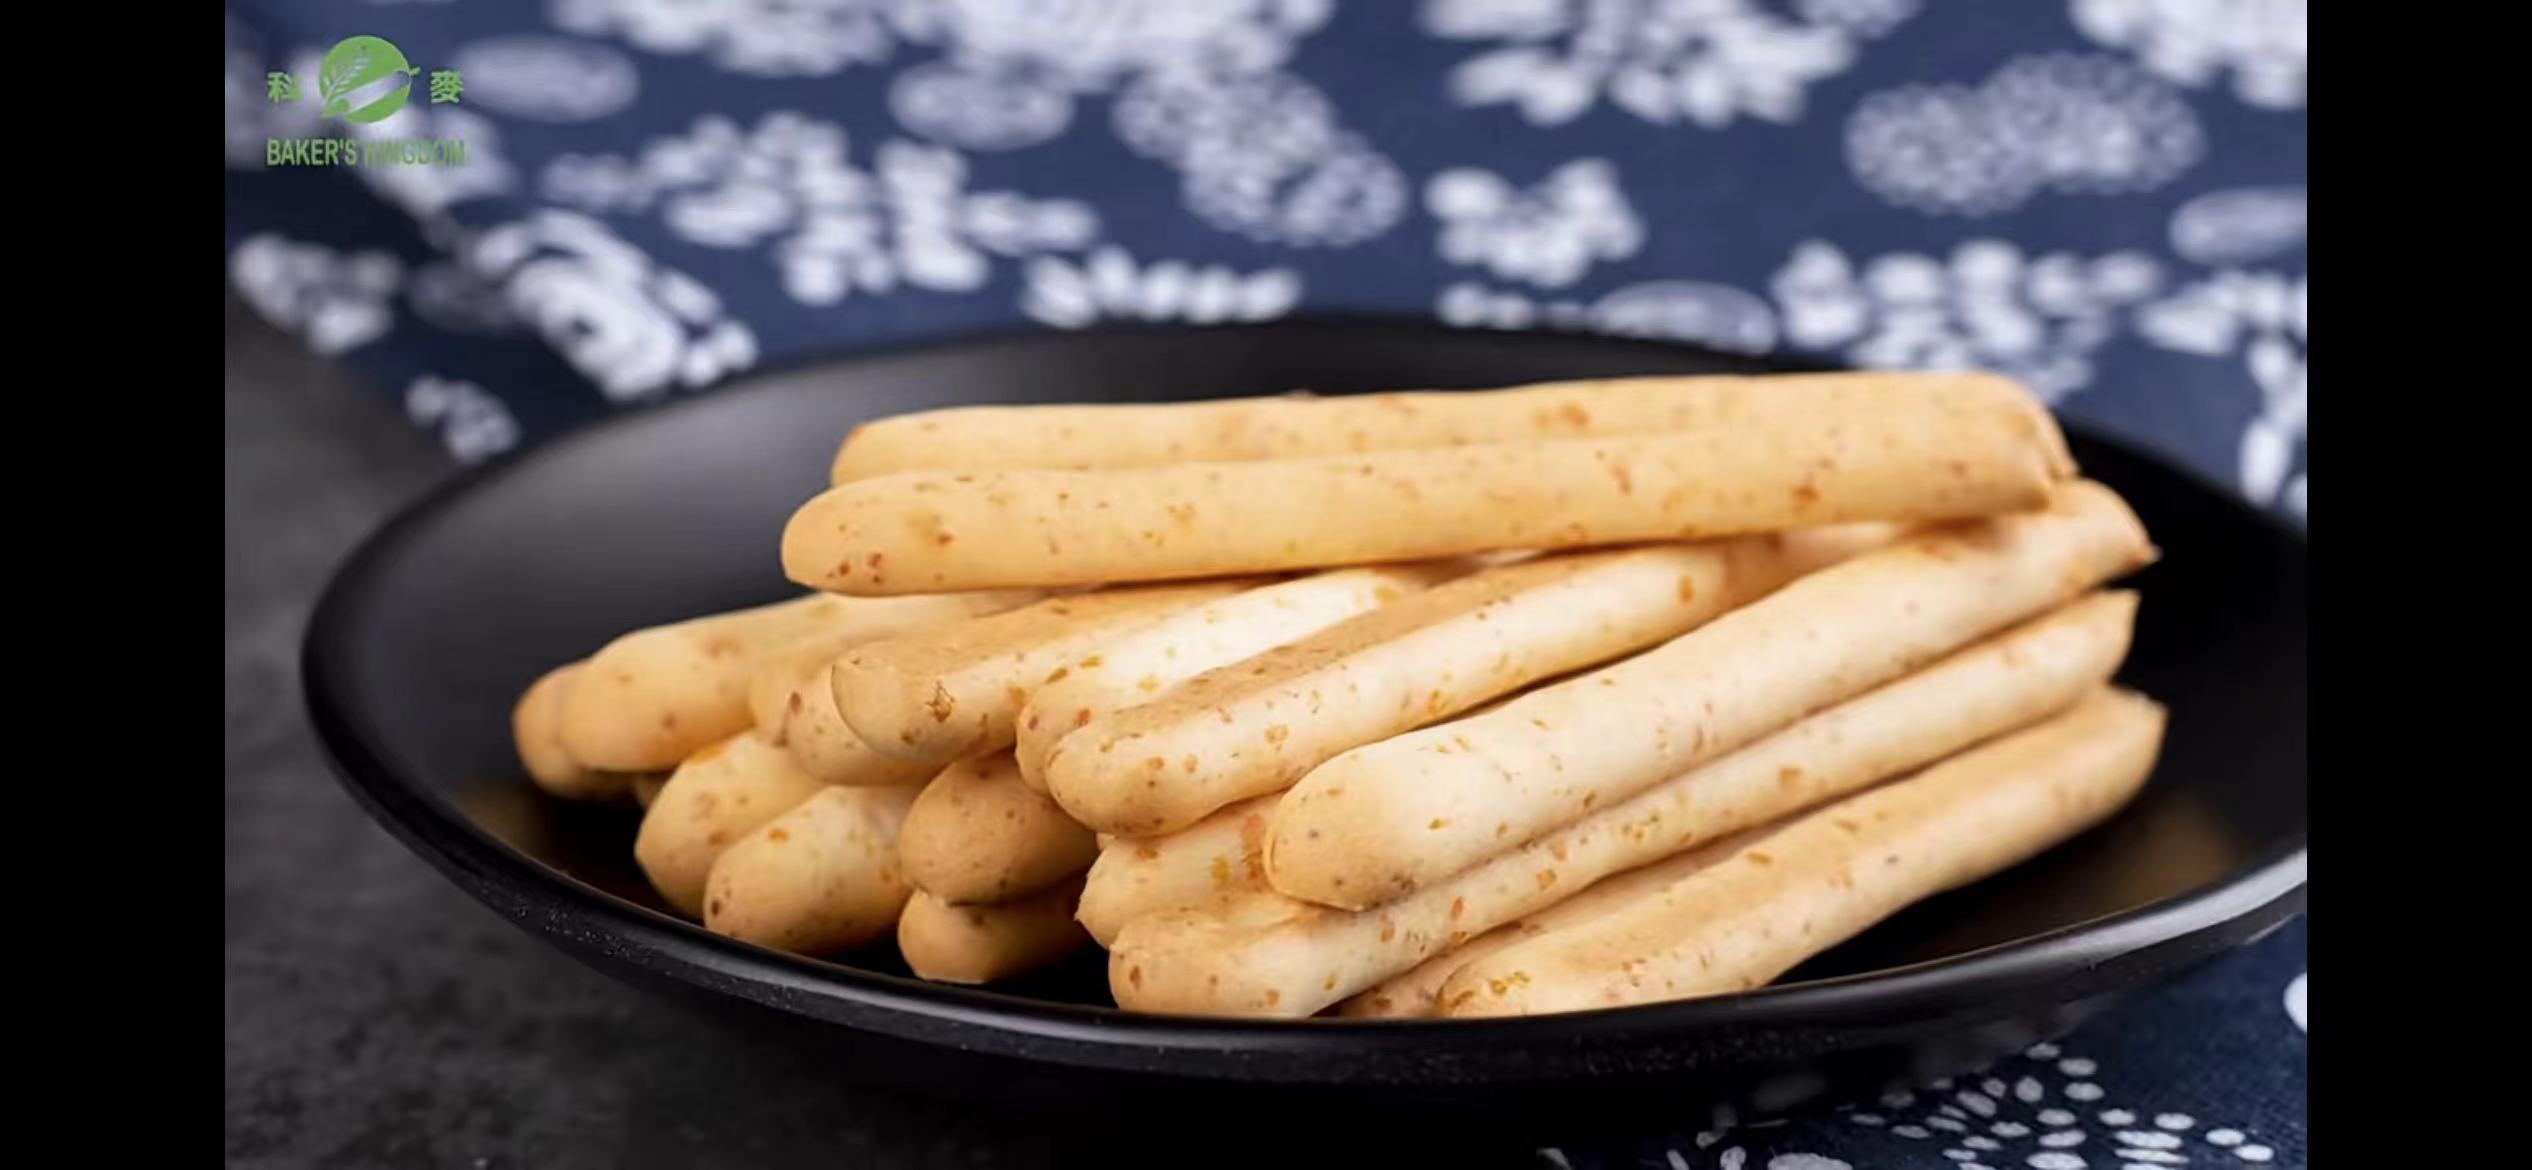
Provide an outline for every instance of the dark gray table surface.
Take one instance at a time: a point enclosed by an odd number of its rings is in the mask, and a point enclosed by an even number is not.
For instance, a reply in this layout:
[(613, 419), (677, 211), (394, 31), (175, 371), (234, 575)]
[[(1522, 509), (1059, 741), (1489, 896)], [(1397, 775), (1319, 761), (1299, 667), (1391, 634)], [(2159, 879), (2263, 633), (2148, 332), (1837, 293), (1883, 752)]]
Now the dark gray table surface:
[(957, 1109), (839, 1091), (798, 1049), (762, 1045), (577, 964), (468, 898), (375, 826), (334, 782), (305, 722), (296, 671), (297, 648), (315, 595), (336, 563), (376, 524), (452, 469), (428, 438), (382, 408), (382, 397), (265, 326), (231, 300), (227, 314), (225, 942), (227, 1164), (241, 1167), (395, 1167), (1028, 1166), (1067, 1161), (1050, 1138), (983, 1125)]

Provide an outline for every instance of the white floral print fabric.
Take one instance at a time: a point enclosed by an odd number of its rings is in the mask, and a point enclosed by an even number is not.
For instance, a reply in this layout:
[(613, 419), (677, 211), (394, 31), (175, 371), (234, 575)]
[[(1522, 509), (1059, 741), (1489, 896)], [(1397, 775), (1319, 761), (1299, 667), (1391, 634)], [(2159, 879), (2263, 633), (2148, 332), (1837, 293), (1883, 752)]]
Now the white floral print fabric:
[(1098, 234), (1096, 213), (1077, 201), (1030, 199), (1007, 191), (969, 192), (966, 161), (954, 150), (898, 140), (880, 143), (866, 167), (853, 164), (841, 128), (784, 110), (745, 130), (721, 118), (700, 119), (689, 133), (653, 141), (638, 157), (564, 155), (550, 164), (542, 179), (543, 193), (558, 203), (600, 213), (656, 213), (674, 236), (712, 248), (769, 250), (790, 296), (810, 304), (834, 304), (854, 292), (886, 293), (901, 285), (939, 291), (968, 291), (982, 286), (992, 259), (1083, 247)]
[(1301, 297), (1302, 283), (1294, 271), (1278, 268), (1244, 274), (1225, 267), (1166, 260), (1140, 265), (1127, 253), (1113, 246), (1100, 248), (1080, 263), (1049, 255), (1028, 262), (1022, 310), (1034, 320), (1059, 328), (1076, 329), (1107, 321), (1166, 322), (1206, 325), (1270, 320), (1288, 313)]
[(1644, 227), (1618, 185), (1615, 170), (1605, 160), (1587, 159), (1564, 164), (1530, 190), (1516, 191), (1500, 176), (1478, 169), (1453, 169), (1433, 176), (1426, 188), (1426, 207), (1442, 226), (1437, 250), (1452, 264), (1483, 266), (1500, 278), (1521, 280), (1547, 287), (1571, 286), (1594, 261), (1623, 258), (1636, 252), (1643, 243)]
[(1862, 39), (1888, 31), (1912, 13), (1915, 5), (1861, 0), (1815, 0), (1790, 19), (1754, 0), (1427, 0), (1422, 13), (1426, 30), (1438, 38), (1496, 45), (1458, 65), (1447, 78), (1452, 99), (1467, 106), (1510, 104), (1533, 124), (1554, 125), (1572, 121), (1604, 101), (1648, 122), (1720, 127), (1744, 117), (1785, 124), (1801, 117), (1807, 88), (1852, 66)]
[(2079, 30), (2096, 41), (2133, 50), (2142, 65), (2173, 82), (2190, 86), (2209, 85), (2227, 77), (2238, 99), (2253, 105), (2280, 109), (2300, 107), (2305, 101), (2309, 16), (2305, 0), (2072, 0), (2072, 17)]
[(406, 413), (415, 423), (438, 432), (451, 454), (462, 462), (478, 462), (514, 447), (519, 437), (519, 427), (504, 404), (479, 386), (466, 382), (426, 376), (417, 379), (407, 388), (404, 399)]
[(1877, 256), (1859, 266), (1834, 246), (1814, 240), (1801, 245), (1772, 281), (1787, 335), (1806, 347), (1835, 350), (1857, 365), (1893, 368), (1954, 369), (1989, 368), (2012, 374), (2046, 399), (2061, 398), (2093, 381), (2093, 353), (2117, 335), (2127, 310), (2151, 297), (2162, 280), (2161, 268), (2151, 257), (2127, 251), (2089, 258), (2060, 252), (2031, 257), (2006, 240), (1980, 239), (1963, 242), (1941, 257), (1907, 251)]
[(403, 266), (395, 256), (375, 249), (345, 254), (317, 244), (289, 240), (276, 234), (258, 234), (242, 241), (230, 253), (229, 278), (241, 298), (267, 320), (299, 334), (317, 353), (338, 354), (381, 338), (394, 324), (392, 300), (400, 286)]
[(639, 97), (639, 72), (630, 58), (610, 47), (582, 40), (532, 34), (492, 38), (467, 44), (451, 62), (464, 79), (465, 99), (505, 116), (536, 122), (573, 123), (593, 121), (623, 111)]
[(903, 128), (935, 143), (970, 151), (1014, 150), (1047, 142), (1069, 129), (1083, 101), (1112, 96), (1116, 133), (1134, 151), (1176, 169), (1188, 210), (1218, 228), (1289, 247), (1348, 246), (1389, 230), (1404, 208), (1405, 181), (1379, 149), (1335, 121), (1333, 107), (1311, 84), (1280, 68), (1304, 38), (1330, 19), (1330, 0), (752, 0), (736, 3), (689, 0), (560, 0), (556, 22), (575, 31), (619, 36), (656, 53), (703, 54), (725, 69), (766, 76), (826, 76), (858, 66), (899, 66), (887, 89), (889, 110)]
[(511, 311), (539, 331), (609, 398), (621, 401), (653, 397), (673, 387), (698, 387), (755, 364), (756, 342), (747, 326), (726, 316), (716, 295), (686, 274), (662, 267), (594, 219), (568, 212), (548, 211), (480, 233), (466, 243), (466, 255), (473, 268), (499, 282)]
[(2015, 60), (1974, 88), (1957, 85), (1909, 86), (1872, 95), (1860, 105), (1846, 126), (1846, 156), (1858, 182), (1895, 205), (1938, 214), (1981, 216), (2012, 211), (2043, 192), (2110, 194), (2159, 188), (2198, 162), (2205, 152), (2204, 132), (2191, 109), (2161, 82), (2111, 57), (2051, 55)]

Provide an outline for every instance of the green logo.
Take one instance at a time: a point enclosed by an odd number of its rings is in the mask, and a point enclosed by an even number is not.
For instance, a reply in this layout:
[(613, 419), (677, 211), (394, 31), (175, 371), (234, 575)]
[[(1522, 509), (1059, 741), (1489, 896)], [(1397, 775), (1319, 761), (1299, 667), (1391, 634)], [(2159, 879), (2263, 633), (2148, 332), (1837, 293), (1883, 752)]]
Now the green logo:
[[(318, 86), (324, 113), (358, 124), (375, 123), (402, 109), (411, 91), (411, 78), (421, 71), (411, 66), (398, 48), (382, 38), (364, 35), (345, 38), (331, 49), (320, 64)], [(382, 95), (356, 108), (351, 103), (355, 90), (392, 74), (395, 81)]]
[[(391, 117), (406, 106), (422, 70), (411, 63), (397, 46), (380, 37), (359, 34), (338, 42), (321, 60), (312, 79), (323, 115), (356, 126), (370, 126)], [(336, 166), (455, 165), (464, 163), (465, 145), (461, 139), (387, 139), (367, 131), (357, 138), (268, 138), (267, 166)], [(463, 84), (456, 70), (439, 70), (428, 76), (428, 101), (433, 104), (456, 104), (462, 100)], [(303, 79), (285, 71), (267, 74), (267, 99), (274, 104), (295, 104), (300, 100)]]

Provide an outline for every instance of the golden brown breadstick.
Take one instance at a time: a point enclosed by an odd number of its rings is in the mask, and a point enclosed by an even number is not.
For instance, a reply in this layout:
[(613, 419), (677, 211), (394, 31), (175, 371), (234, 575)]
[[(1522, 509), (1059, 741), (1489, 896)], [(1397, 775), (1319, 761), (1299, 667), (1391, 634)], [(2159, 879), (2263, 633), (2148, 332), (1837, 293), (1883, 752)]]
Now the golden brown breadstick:
[(2067, 486), (2049, 511), (2005, 516), (1919, 535), (1818, 572), (1642, 655), (1520, 697), (1496, 711), (1416, 731), (1339, 756), (1303, 778), (1277, 810), (1268, 839), (1269, 882), (1287, 896), (1357, 910), (1413, 891), (1725, 752), (2145, 563), (2154, 551), (2132, 512), (2110, 490), (2088, 482)]
[(635, 844), (635, 858), (663, 898), (680, 913), (700, 919), (703, 908), (703, 891), (713, 863), (730, 844), (801, 803), (824, 787), (795, 768), (784, 753), (749, 731), (702, 749), (678, 766), (644, 813)]
[(569, 689), (561, 715), (561, 742), (581, 764), (604, 771), (667, 770), (703, 747), (750, 726), (749, 685), (766, 655), (811, 638), (857, 631), (880, 633), (972, 613), (995, 598), (904, 597), (876, 606), (868, 599), (813, 595), (795, 600), (643, 629), (619, 637), (590, 658)]
[[(1042, 592), (1031, 590), (1004, 590), (850, 601), (854, 620), (769, 650), (755, 658), (748, 684), (747, 701), (753, 726), (777, 746), (788, 746), (783, 733), (786, 716), (792, 712), (794, 694), (804, 687), (825, 687), (824, 671), (845, 652), (863, 643), (1013, 609), (1042, 599)], [(804, 760), (801, 765), (815, 775), (819, 770)]]
[(558, 667), (537, 679), (522, 695), (511, 715), (514, 743), (523, 766), (540, 789), (558, 798), (597, 801), (621, 799), (630, 789), (630, 773), (597, 771), (581, 764), (562, 743), (560, 732), (561, 711), (568, 689), (585, 668), (586, 662), (575, 662)]
[[(780, 651), (763, 662), (750, 686), (750, 705), (758, 732), (789, 753), (797, 767), (823, 783), (871, 787), (914, 785), (929, 779), (940, 770), (936, 762), (905, 759), (875, 751), (852, 730), (835, 702), (831, 671), (836, 660), (853, 647), (876, 639), (867, 637), (823, 637)], [(1038, 599), (1034, 593), (1008, 591), (991, 596), (1007, 600), (989, 612), (1000, 612)]]
[(1336, 570), (1268, 584), (1172, 614), (1069, 657), (1036, 686), (1019, 719), (1015, 752), (1023, 779), (1044, 793), (1043, 762), (1061, 736), (1114, 710), (1145, 702), (1196, 674), (1242, 660), (1391, 602), (1465, 571), (1464, 563)]
[(1864, 520), (1924, 521), (2036, 508), (2044, 504), (2053, 472), (2034, 416), (2014, 411), (1929, 406), (1849, 415), (1767, 416), (1749, 426), (1612, 438), (1545, 440), (1240, 463), (1186, 464), (1094, 471), (907, 472), (833, 487), (795, 512), (782, 538), (785, 573), (801, 585), (867, 595), (994, 587), (1164, 580), (1427, 558), (1513, 548), (1547, 549), (1713, 537)]
[(784, 713), (775, 736), (801, 770), (826, 783), (865, 787), (916, 786), (938, 772), (937, 762), (902, 758), (877, 751), (854, 731), (836, 703), (831, 664), (804, 675), (784, 696)]
[[(1325, 398), (1286, 395), (1184, 403), (962, 407), (905, 414), (864, 424), (847, 436), (830, 468), (833, 484), (907, 470), (1125, 467), (1181, 462), (1252, 460), (1531, 439), (1587, 437), (1746, 425), (1765, 413), (1844, 414), (1936, 400), (2044, 412), (2035, 399), (2008, 379), (1985, 373), (1854, 371), (1750, 378), (1734, 376), (1647, 377), (1542, 383), (1494, 390), (1402, 392)], [(2052, 427), (2052, 450), (2064, 476), (2074, 469)]]
[(1270, 794), (1228, 806), (1175, 833), (1145, 838), (1112, 838), (1102, 842), (1100, 853), (1088, 872), (1076, 917), (1101, 945), (1108, 945), (1127, 922), (1149, 912), (1200, 905), (1224, 894), (1264, 889), (1263, 845), (1266, 828), (1276, 797)]
[(711, 866), (705, 888), (703, 923), (714, 932), (780, 950), (813, 955), (832, 953), (888, 936), (911, 890), (900, 873), (895, 837), (916, 789), (831, 787), (821, 790), (726, 849)]
[(1177, 611), (1228, 596), (1257, 583), (1253, 580), (1227, 580), (1196, 584), (1131, 588), (1049, 598), (1026, 607), (863, 644), (845, 653), (830, 671), (831, 695), (851, 730), (873, 749), (900, 758), (941, 763), (1011, 747), (1028, 690), (1068, 656)]
[(1098, 850), (1092, 834), (1063, 813), (1049, 798), (1026, 787), (1009, 752), (959, 761), (942, 770), (922, 791), (908, 812), (897, 844), (905, 874), (913, 885), (943, 902), (956, 904), (1001, 902), (1029, 894), (1081, 873), (1094, 859)]
[(1852, 525), (1759, 537), (1532, 559), (1458, 579), (1250, 659), (1196, 676), (1150, 703), (1098, 718), (1060, 739), (1046, 766), (1049, 791), (1073, 816), (1097, 830), (1149, 836), (1174, 831), (1236, 800), (1283, 790), (1309, 770), (1345, 751), (1449, 716), (1534, 682), (1654, 645), (1780, 586), (1786, 580), (1889, 539), (1888, 525)]
[(1081, 882), (1077, 878), (1010, 903), (953, 906), (918, 890), (907, 904), (898, 926), (898, 945), (909, 967), (921, 978), (944, 982), (982, 984), (1010, 978), (1055, 963), (1091, 941), (1072, 916)]
[(2128, 650), (2135, 606), (2133, 593), (2107, 593), (2077, 602), (1826, 711), (1444, 881), (1369, 911), (1344, 913), (1267, 892), (1225, 897), (1198, 911), (1162, 911), (1135, 918), (1112, 939), (1111, 988), (1122, 1006), (1193, 1014), (1301, 1016), (1377, 984), (1477, 935), (1551, 906), (1608, 875), (1648, 864), (1735, 831), (1763, 825), (2061, 710), (2110, 677)]
[(1357, 1018), (1418, 1018), (1436, 1015), (1440, 990), (1451, 975), (1466, 964), (1533, 937), (1597, 918), (1734, 854), (1747, 845), (1766, 836), (1765, 828), (1749, 830), (1691, 849), (1664, 860), (1603, 879), (1562, 902), (1475, 937), (1336, 1005), (1336, 1015)]
[(2103, 820), (2132, 797), (2152, 770), (2166, 721), (2162, 707), (2132, 692), (2107, 688), (2043, 724), (1962, 753), (1916, 775), (1812, 812), (1734, 856), (1599, 918), (1523, 942), (1463, 966), (1445, 983), (1441, 1011), (1450, 1016), (1529, 1015), (1707, 996), (1755, 988), (1920, 898), (1972, 882), (2016, 864)]

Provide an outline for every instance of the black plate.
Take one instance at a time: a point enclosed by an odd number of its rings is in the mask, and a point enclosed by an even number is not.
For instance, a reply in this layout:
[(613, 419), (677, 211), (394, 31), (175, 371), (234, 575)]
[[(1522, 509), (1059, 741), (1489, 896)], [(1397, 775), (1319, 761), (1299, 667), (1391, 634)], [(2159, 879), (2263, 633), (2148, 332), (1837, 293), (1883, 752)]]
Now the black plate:
[(857, 420), (948, 404), (1487, 386), (1571, 377), (1752, 370), (1762, 363), (1663, 345), (1567, 335), (1452, 332), (1420, 324), (1318, 321), (1201, 331), (1126, 330), (999, 337), (757, 376), (706, 396), (609, 419), (455, 483), (411, 509), (350, 558), (318, 609), (306, 647), (307, 699), (348, 789), (400, 839), (490, 906), (605, 970), (691, 993), (803, 1042), (852, 1053), (836, 1067), (973, 1092), (981, 1074), (1009, 1090), (994, 1096), (1064, 1109), (1129, 1093), (1147, 1110), (1163, 1097), (1197, 1108), (1232, 1095), (1253, 1110), (1262, 1091), (1395, 1112), (1427, 1104), (1515, 1121), (1637, 1101), (1711, 1091), (1766, 1108), (1893, 1077), (1943, 1075), (2065, 1029), (2109, 1001), (2270, 930), (2304, 906), (2306, 800), (2306, 551), (2302, 537), (2199, 478), (2078, 430), (2074, 448), (2087, 471), (2127, 496), (2167, 555), (2134, 581), (2145, 594), (2138, 641), (2122, 679), (2170, 705), (2172, 725), (2160, 769), (2138, 802), (2111, 823), (2015, 871), (1918, 906), (1761, 992), (1537, 1020), (1271, 1023), (1138, 1017), (1109, 1007), (1099, 955), (1001, 992), (912, 981), (886, 948), (827, 964), (724, 940), (663, 912), (631, 863), (632, 814), (546, 801), (521, 776), (508, 741), (508, 707), (529, 680), (629, 628), (790, 596), (777, 564), (778, 535), (791, 509), (821, 488), (836, 441)]

